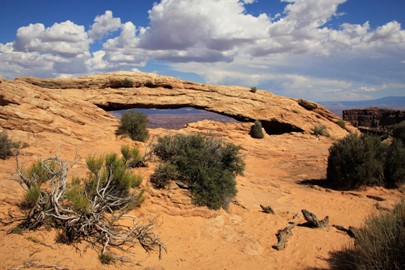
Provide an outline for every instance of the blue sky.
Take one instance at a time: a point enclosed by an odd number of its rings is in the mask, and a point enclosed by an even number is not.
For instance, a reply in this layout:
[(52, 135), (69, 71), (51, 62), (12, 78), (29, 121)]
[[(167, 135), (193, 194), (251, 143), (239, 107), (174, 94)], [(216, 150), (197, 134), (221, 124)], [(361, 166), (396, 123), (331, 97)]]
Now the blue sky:
[(228, 0), (141, 0), (80, 0), (60, 1), (50, 0), (0, 0), (0, 76), (12, 79), (21, 76), (56, 77), (73, 77), (88, 74), (128, 70), (152, 72), (205, 83), (252, 86), (281, 95), (318, 101), (345, 100), (362, 100), (394, 95), (405, 96), (405, 0), (399, 0)]

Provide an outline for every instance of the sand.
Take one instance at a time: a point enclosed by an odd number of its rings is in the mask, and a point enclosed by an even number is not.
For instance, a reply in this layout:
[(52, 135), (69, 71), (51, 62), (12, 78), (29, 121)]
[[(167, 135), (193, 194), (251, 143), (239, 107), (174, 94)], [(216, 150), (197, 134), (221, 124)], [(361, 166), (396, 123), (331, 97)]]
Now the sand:
[[(351, 244), (352, 240), (348, 235), (330, 226), (326, 229), (318, 229), (296, 226), (284, 250), (278, 251), (271, 247), (277, 243), (276, 233), (291, 222), (305, 223), (300, 209), (307, 209), (322, 218), (328, 214), (331, 224), (359, 227), (368, 215), (378, 213), (383, 208), (392, 208), (395, 203), (404, 198), (404, 194), (397, 190), (390, 190), (379, 187), (345, 192), (322, 188), (326, 174), (328, 150), (334, 140), (324, 137), (318, 138), (309, 134), (296, 133), (268, 136), (261, 140), (251, 138), (248, 134), (249, 124), (229, 123), (228, 124), (203, 121), (177, 131), (160, 129), (150, 129), (151, 138), (164, 134), (197, 132), (208, 133), (242, 146), (246, 167), (245, 175), (237, 177), (238, 194), (228, 210), (215, 211), (193, 205), (187, 192), (173, 184), (166, 190), (156, 190), (149, 184), (149, 177), (157, 163), (150, 161), (148, 168), (136, 169), (144, 178), (143, 186), (147, 189), (145, 201), (141, 207), (130, 212), (138, 217), (140, 222), (154, 222), (153, 231), (161, 238), (167, 250), (159, 260), (157, 252), (146, 253), (141, 247), (135, 247), (126, 251), (112, 250), (123, 257), (122, 261), (110, 266), (101, 264), (98, 259), (97, 251), (89, 246), (85, 252), (86, 242), (71, 246), (55, 242), (56, 231), (43, 229), (17, 234), (6, 234), (8, 230), (17, 224), (0, 225), (0, 269), (327, 269), (330, 252)], [(119, 151), (121, 145), (132, 143), (127, 139), (121, 139), (112, 135), (101, 140), (73, 144), (58, 138), (31, 138), (30, 146), (23, 150), (21, 159), (27, 166), (38, 158), (56, 154), (67, 160), (73, 160), (76, 153), (79, 157), (69, 176), (84, 174), (84, 158), (91, 153), (98, 154)], [(9, 220), (9, 213), (15, 216), (21, 215), (18, 204), (24, 193), (15, 180), (15, 159), (0, 160), (0, 219)], [(261, 212), (260, 204), (272, 206), (276, 215)], [(379, 202), (368, 194), (384, 199)], [(10, 135), (18, 138), (19, 134), (11, 131)]]

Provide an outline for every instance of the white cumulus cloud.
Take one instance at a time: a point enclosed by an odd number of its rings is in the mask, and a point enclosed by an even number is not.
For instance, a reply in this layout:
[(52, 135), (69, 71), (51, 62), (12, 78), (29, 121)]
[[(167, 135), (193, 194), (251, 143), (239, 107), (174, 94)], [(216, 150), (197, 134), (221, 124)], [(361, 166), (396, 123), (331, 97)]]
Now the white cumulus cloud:
[(107, 33), (113, 32), (117, 30), (121, 27), (121, 19), (119, 18), (114, 18), (112, 12), (113, 11), (106, 10), (104, 14), (100, 16), (96, 16), (94, 20), (94, 24), (92, 25), (90, 30), (88, 31), (89, 37), (93, 39), (94, 40), (99, 40), (103, 38)]

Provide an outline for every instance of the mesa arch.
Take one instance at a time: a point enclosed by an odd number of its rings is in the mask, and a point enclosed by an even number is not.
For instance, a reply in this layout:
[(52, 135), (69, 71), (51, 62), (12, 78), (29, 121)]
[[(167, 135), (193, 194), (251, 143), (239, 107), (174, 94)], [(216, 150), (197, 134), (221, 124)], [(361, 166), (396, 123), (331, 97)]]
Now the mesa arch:
[[(57, 115), (68, 121), (81, 125), (81, 130), (92, 125), (91, 121), (105, 122), (112, 121), (104, 111), (108, 111), (135, 108), (169, 108), (192, 107), (209, 111), (232, 117), (240, 121), (249, 121), (260, 120), (264, 128), (268, 134), (280, 134), (292, 132), (311, 133), (313, 127), (319, 125), (326, 126), (330, 134), (335, 137), (341, 137), (347, 134), (348, 130), (343, 129), (336, 123), (341, 119), (316, 103), (279, 96), (263, 90), (252, 93), (249, 88), (236, 86), (227, 86), (204, 84), (180, 80), (172, 77), (140, 72), (117, 72), (117, 73), (93, 75), (76, 78), (61, 78), (47, 79), (23, 77), (12, 81), (0, 79), (0, 125), (4, 128), (13, 128), (9, 125), (3, 125), (1, 120), (7, 117), (11, 119), (10, 123), (25, 117), (32, 122), (40, 121), (17, 111), (26, 109), (27, 104), (43, 104), (32, 108), (45, 117), (53, 117), (56, 111), (51, 109), (58, 104), (61, 111)], [(65, 126), (75, 131), (74, 123)], [(42, 125), (44, 129), (50, 129), (52, 125), (46, 127)], [(36, 123), (40, 129), (42, 123)], [(28, 93), (33, 97), (30, 101)], [(62, 129), (65, 127), (54, 127)], [(26, 95), (20, 93), (24, 91)]]

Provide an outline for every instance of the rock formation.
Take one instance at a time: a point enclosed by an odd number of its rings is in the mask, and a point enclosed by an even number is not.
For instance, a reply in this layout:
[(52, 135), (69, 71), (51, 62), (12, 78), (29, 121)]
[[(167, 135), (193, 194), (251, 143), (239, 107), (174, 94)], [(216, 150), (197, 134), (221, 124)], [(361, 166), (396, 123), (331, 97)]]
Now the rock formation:
[(343, 120), (350, 122), (353, 126), (358, 127), (365, 127), (376, 128), (393, 125), (405, 120), (405, 111), (401, 110), (396, 110), (377, 108), (368, 108), (364, 109), (359, 109), (343, 110)]
[(0, 88), (0, 126), (4, 129), (25, 131), (36, 134), (47, 132), (62, 134), (80, 140), (92, 140), (104, 134), (112, 134), (119, 122), (106, 111), (119, 110), (138, 107), (145, 108), (169, 108), (192, 107), (214, 112), (232, 117), (239, 120), (253, 122), (259, 119), (268, 134), (280, 134), (292, 132), (310, 133), (313, 126), (324, 125), (332, 136), (341, 137), (348, 133), (336, 124), (339, 118), (324, 108), (312, 102), (278, 96), (266, 91), (250, 92), (249, 88), (233, 86), (223, 86), (203, 84), (185, 81), (170, 77), (153, 74), (128, 72), (120, 72), (111, 74), (86, 76), (78, 78), (59, 79), (21, 78), (12, 81), (1, 79)]

